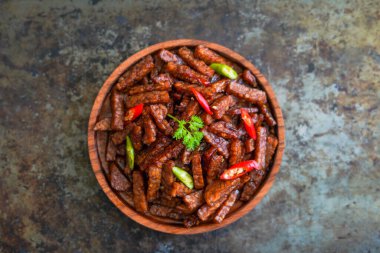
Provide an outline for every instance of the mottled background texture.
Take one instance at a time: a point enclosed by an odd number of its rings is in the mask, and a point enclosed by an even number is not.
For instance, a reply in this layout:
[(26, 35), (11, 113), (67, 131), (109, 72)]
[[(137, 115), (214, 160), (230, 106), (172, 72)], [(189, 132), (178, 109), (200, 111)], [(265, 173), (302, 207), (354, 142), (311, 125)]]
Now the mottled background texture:
[[(380, 103), (380, 0), (346, 1), (222, 1), (210, 0), (188, 1), (116, 1), (108, 2), (99, 0), (65, 1), (0, 1), (0, 252), (238, 252), (380, 252), (380, 165), (379, 161)], [(92, 104), (104, 80), (121, 61), (141, 49), (158, 42), (179, 38), (194, 38), (212, 41), (226, 46), (247, 57), (265, 74), (273, 86), (285, 116), (287, 145), (281, 170), (271, 191), (251, 213), (225, 229), (195, 236), (175, 236), (152, 231), (125, 217), (107, 198), (100, 188), (91, 170), (87, 147), (87, 124)]]

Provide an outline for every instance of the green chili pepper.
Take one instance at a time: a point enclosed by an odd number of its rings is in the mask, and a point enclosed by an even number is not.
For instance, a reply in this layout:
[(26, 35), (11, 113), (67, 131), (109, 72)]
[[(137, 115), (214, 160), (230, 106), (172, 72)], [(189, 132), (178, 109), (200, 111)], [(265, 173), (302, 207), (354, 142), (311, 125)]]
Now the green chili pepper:
[(127, 158), (128, 164), (130, 169), (133, 170), (134, 166), (134, 162), (135, 154), (134, 150), (133, 145), (129, 136), (126, 136), (126, 148)]
[(176, 177), (189, 188), (192, 189), (193, 189), (194, 185), (192, 176), (186, 171), (178, 167), (175, 167), (175, 165), (172, 169), (173, 172)]
[(222, 75), (231, 79), (235, 79), (239, 76), (238, 75), (235, 70), (231, 67), (227, 65), (218, 63), (213, 63), (209, 66), (219, 74)]

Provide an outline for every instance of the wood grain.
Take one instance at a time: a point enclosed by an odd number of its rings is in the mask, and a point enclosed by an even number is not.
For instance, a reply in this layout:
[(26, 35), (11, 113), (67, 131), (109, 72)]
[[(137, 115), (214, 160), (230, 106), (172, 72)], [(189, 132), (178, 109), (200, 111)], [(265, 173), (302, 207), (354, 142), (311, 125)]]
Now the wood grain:
[[(205, 41), (186, 39), (168, 41), (153, 45), (136, 53), (120, 64), (107, 79), (100, 90), (95, 100), (90, 116), (88, 127), (88, 146), (91, 163), (94, 173), (101, 187), (110, 200), (127, 216), (137, 222), (145, 226), (158, 231), (174, 234), (194, 234), (207, 232), (224, 227), (239, 219), (253, 209), (262, 199), (266, 195), (273, 184), (276, 176), (279, 171), (285, 146), (285, 129), (283, 116), (274, 92), (271, 86), (267, 80), (253, 64), (243, 57), (235, 52), (229, 49), (217, 44)], [(175, 223), (169, 220), (140, 214), (126, 204), (110, 187), (104, 173), (109, 168), (102, 168), (102, 162), (101, 157), (104, 157), (104, 149), (98, 149), (98, 141), (104, 146), (104, 136), (99, 135), (93, 129), (98, 119), (104, 116), (102, 111), (103, 105), (113, 85), (121, 75), (131, 66), (144, 56), (151, 54), (163, 48), (171, 48), (181, 46), (195, 46), (200, 44), (204, 45), (233, 61), (237, 62), (245, 68), (249, 69), (256, 77), (259, 83), (266, 93), (277, 123), (276, 129), (279, 142), (272, 165), (266, 178), (261, 185), (258, 191), (252, 199), (234, 212), (226, 217), (224, 221), (220, 224), (210, 223), (202, 224), (192, 228), (186, 228), (181, 224)], [(103, 167), (107, 164), (103, 162)]]

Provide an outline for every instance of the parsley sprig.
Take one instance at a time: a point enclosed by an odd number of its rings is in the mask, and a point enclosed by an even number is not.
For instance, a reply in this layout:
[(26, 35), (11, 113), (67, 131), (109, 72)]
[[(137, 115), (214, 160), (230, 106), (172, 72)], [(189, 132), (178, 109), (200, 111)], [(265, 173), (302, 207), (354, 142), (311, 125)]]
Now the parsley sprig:
[(190, 120), (191, 121), (186, 122), (185, 120), (180, 120), (173, 116), (174, 115), (167, 114), (167, 116), (171, 118), (177, 122), (178, 123), (178, 127), (173, 136), (173, 138), (177, 140), (182, 139), (184, 144), (188, 150), (192, 151), (193, 150), (199, 146), (203, 137), (203, 133), (199, 131), (204, 125), (204, 124), (202, 120), (199, 116), (192, 116)]

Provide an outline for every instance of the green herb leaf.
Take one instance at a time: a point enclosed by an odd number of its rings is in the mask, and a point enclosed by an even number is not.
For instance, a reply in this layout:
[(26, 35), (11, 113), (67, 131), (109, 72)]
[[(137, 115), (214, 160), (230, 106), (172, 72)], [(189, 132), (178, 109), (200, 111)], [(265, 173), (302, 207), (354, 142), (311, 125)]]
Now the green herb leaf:
[(188, 150), (193, 150), (197, 148), (200, 144), (203, 138), (203, 133), (199, 131), (204, 125), (204, 124), (201, 118), (197, 116), (192, 116), (189, 122), (187, 122), (183, 120), (179, 120), (175, 117), (169, 114), (167, 115), (178, 123), (178, 127), (176, 131), (174, 132), (173, 137), (173, 138), (177, 140), (182, 139), (184, 144)]

